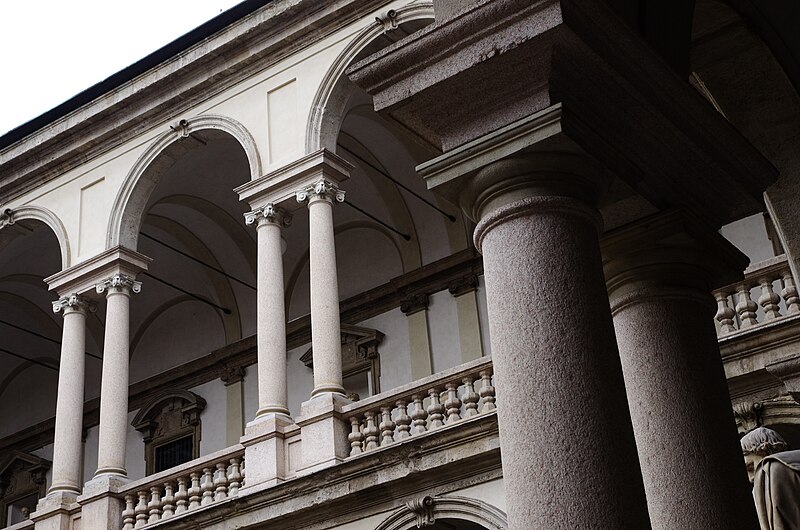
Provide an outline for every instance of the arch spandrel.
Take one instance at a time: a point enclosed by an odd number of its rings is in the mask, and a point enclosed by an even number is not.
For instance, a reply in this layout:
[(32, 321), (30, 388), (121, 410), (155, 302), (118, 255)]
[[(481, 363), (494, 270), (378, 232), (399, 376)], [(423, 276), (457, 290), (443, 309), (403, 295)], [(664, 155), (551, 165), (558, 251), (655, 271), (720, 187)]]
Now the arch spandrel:
[(208, 131), (220, 131), (233, 137), (242, 146), (247, 158), (251, 180), (258, 178), (262, 174), (261, 158), (255, 141), (251, 133), (239, 122), (229, 117), (217, 115), (203, 115), (183, 120), (155, 139), (138, 159), (125, 178), (114, 201), (107, 231), (106, 244), (108, 248), (120, 245), (133, 249), (137, 249), (138, 233), (145, 207), (162, 174), (171, 167), (181, 155), (200, 145), (193, 142), (176, 145), (180, 140), (188, 138), (193, 132)]

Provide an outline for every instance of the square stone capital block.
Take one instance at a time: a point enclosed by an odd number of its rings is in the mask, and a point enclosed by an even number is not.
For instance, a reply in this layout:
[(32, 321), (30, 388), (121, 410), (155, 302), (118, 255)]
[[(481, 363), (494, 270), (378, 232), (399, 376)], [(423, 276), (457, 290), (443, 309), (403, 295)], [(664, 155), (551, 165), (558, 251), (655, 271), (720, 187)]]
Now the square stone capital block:
[(348, 179), (353, 167), (350, 163), (328, 150), (324, 148), (307, 155), (261, 177), (236, 188), (234, 192), (239, 195), (240, 200), (245, 201), (254, 209), (262, 208), (269, 204), (280, 207), (288, 211), (294, 211), (302, 206), (296, 201), (296, 192), (312, 186), (319, 181), (324, 179), (337, 185)]
[[(448, 10), (447, 16), (353, 65), (347, 72), (352, 81), (372, 95), (376, 111), (446, 154), (461, 149), (460, 171), (468, 170), (468, 151), (485, 142), (497, 142), (497, 132), (509, 126), (534, 125), (524, 120), (558, 115), (558, 121), (540, 129), (542, 140), (529, 133), (509, 143), (493, 145), (493, 156), (531, 147), (538, 141), (549, 141), (554, 128), (660, 210), (683, 207), (715, 227), (764, 209), (761, 194), (775, 179), (778, 171), (685, 79), (680, 78), (643, 39), (600, 0), (492, 0), (465, 3), (462, 8)], [(437, 178), (425, 164), (419, 169), (429, 171), (429, 187), (442, 185), (436, 179), (450, 178), (437, 168)], [(455, 159), (441, 158), (439, 166)]]
[(95, 286), (110, 277), (117, 275), (123, 275), (134, 279), (139, 273), (147, 270), (152, 259), (142, 254), (122, 246), (117, 246), (44, 279), (49, 286), (49, 290), (54, 291), (60, 296), (75, 294), (91, 296), (96, 296)]

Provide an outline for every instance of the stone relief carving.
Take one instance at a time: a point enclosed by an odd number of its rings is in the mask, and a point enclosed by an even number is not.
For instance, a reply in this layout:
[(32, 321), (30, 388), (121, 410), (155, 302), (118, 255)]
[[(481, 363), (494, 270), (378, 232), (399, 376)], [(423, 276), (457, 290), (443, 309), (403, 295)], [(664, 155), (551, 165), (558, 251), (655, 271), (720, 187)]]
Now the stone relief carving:
[(760, 414), (762, 408), (762, 404), (758, 402), (743, 402), (735, 404), (733, 408), (735, 418), (740, 432), (748, 432), (762, 425)]
[(434, 504), (434, 498), (430, 496), (424, 496), (406, 502), (406, 508), (416, 515), (416, 524), (417, 528), (434, 525), (435, 519), (433, 510)]
[(345, 192), (338, 187), (335, 183), (325, 179), (321, 179), (311, 186), (301, 190), (296, 193), (296, 199), (298, 203), (303, 203), (309, 200), (312, 195), (319, 197), (325, 197), (340, 203), (345, 201)]

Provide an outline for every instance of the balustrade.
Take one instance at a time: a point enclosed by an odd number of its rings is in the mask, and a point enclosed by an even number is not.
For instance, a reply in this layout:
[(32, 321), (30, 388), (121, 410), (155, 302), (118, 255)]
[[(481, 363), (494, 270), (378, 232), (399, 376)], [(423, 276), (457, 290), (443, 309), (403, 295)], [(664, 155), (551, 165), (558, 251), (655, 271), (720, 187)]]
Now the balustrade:
[(491, 359), (483, 358), (463, 365), (347, 406), (343, 410), (343, 417), (350, 423), (351, 431), (348, 436), (351, 457), (451, 426), (474, 417), (492, 412), (496, 409)]
[(786, 256), (782, 255), (753, 265), (746, 270), (744, 280), (724, 287), (713, 292), (717, 305), (717, 311), (715, 318), (719, 324), (718, 336), (722, 337), (737, 332), (755, 328), (766, 323), (773, 322), (791, 315), (800, 314), (800, 301), (795, 280), (792, 275)]
[(122, 530), (131, 530), (141, 528), (224, 500), (238, 495), (244, 481), (244, 450), (240, 445), (208, 456), (147, 478), (127, 485), (119, 495), (125, 500), (125, 508), (122, 514)]

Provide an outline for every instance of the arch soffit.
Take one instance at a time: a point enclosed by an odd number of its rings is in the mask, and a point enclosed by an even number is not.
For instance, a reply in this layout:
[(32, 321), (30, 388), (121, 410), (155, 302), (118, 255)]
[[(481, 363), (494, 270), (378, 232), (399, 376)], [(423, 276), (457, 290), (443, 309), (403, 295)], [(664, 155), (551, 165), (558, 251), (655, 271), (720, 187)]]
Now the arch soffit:
[(250, 132), (239, 122), (231, 118), (219, 115), (202, 115), (187, 119), (181, 127), (171, 128), (156, 138), (135, 163), (123, 182), (113, 204), (106, 239), (107, 248), (122, 245), (132, 249), (136, 248), (138, 237), (138, 227), (147, 201), (157, 182), (143, 182), (142, 177), (146, 175), (154, 161), (170, 146), (192, 133), (204, 130), (217, 130), (227, 133), (239, 142), (245, 152), (250, 170), (250, 179), (253, 180), (261, 176), (261, 161), (256, 142)]
[(0, 223), (0, 229), (6, 224), (12, 224), (22, 220), (30, 219), (40, 221), (49, 227), (56, 237), (60, 248), (62, 270), (67, 268), (72, 265), (71, 248), (68, 234), (63, 224), (56, 214), (46, 208), (32, 205), (26, 205), (12, 209), (11, 219)]
[[(503, 511), (485, 502), (471, 498), (455, 496), (433, 497), (431, 509), (434, 519), (454, 518), (472, 522), (483, 526), (491, 530), (507, 530), (507, 517)], [(412, 509), (409, 503), (396, 511), (377, 527), (376, 530), (408, 530), (417, 528), (418, 512)]]
[[(305, 153), (312, 153), (324, 147), (336, 153), (336, 139), (347, 101), (348, 93), (337, 93), (337, 88), (341, 89), (339, 82), (348, 66), (365, 47), (387, 30), (382, 20), (376, 19), (373, 23), (361, 30), (338, 56), (326, 73), (313, 99), (306, 128)], [(422, 19), (434, 19), (433, 1), (426, 0), (398, 8), (394, 20), (396, 24)]]

